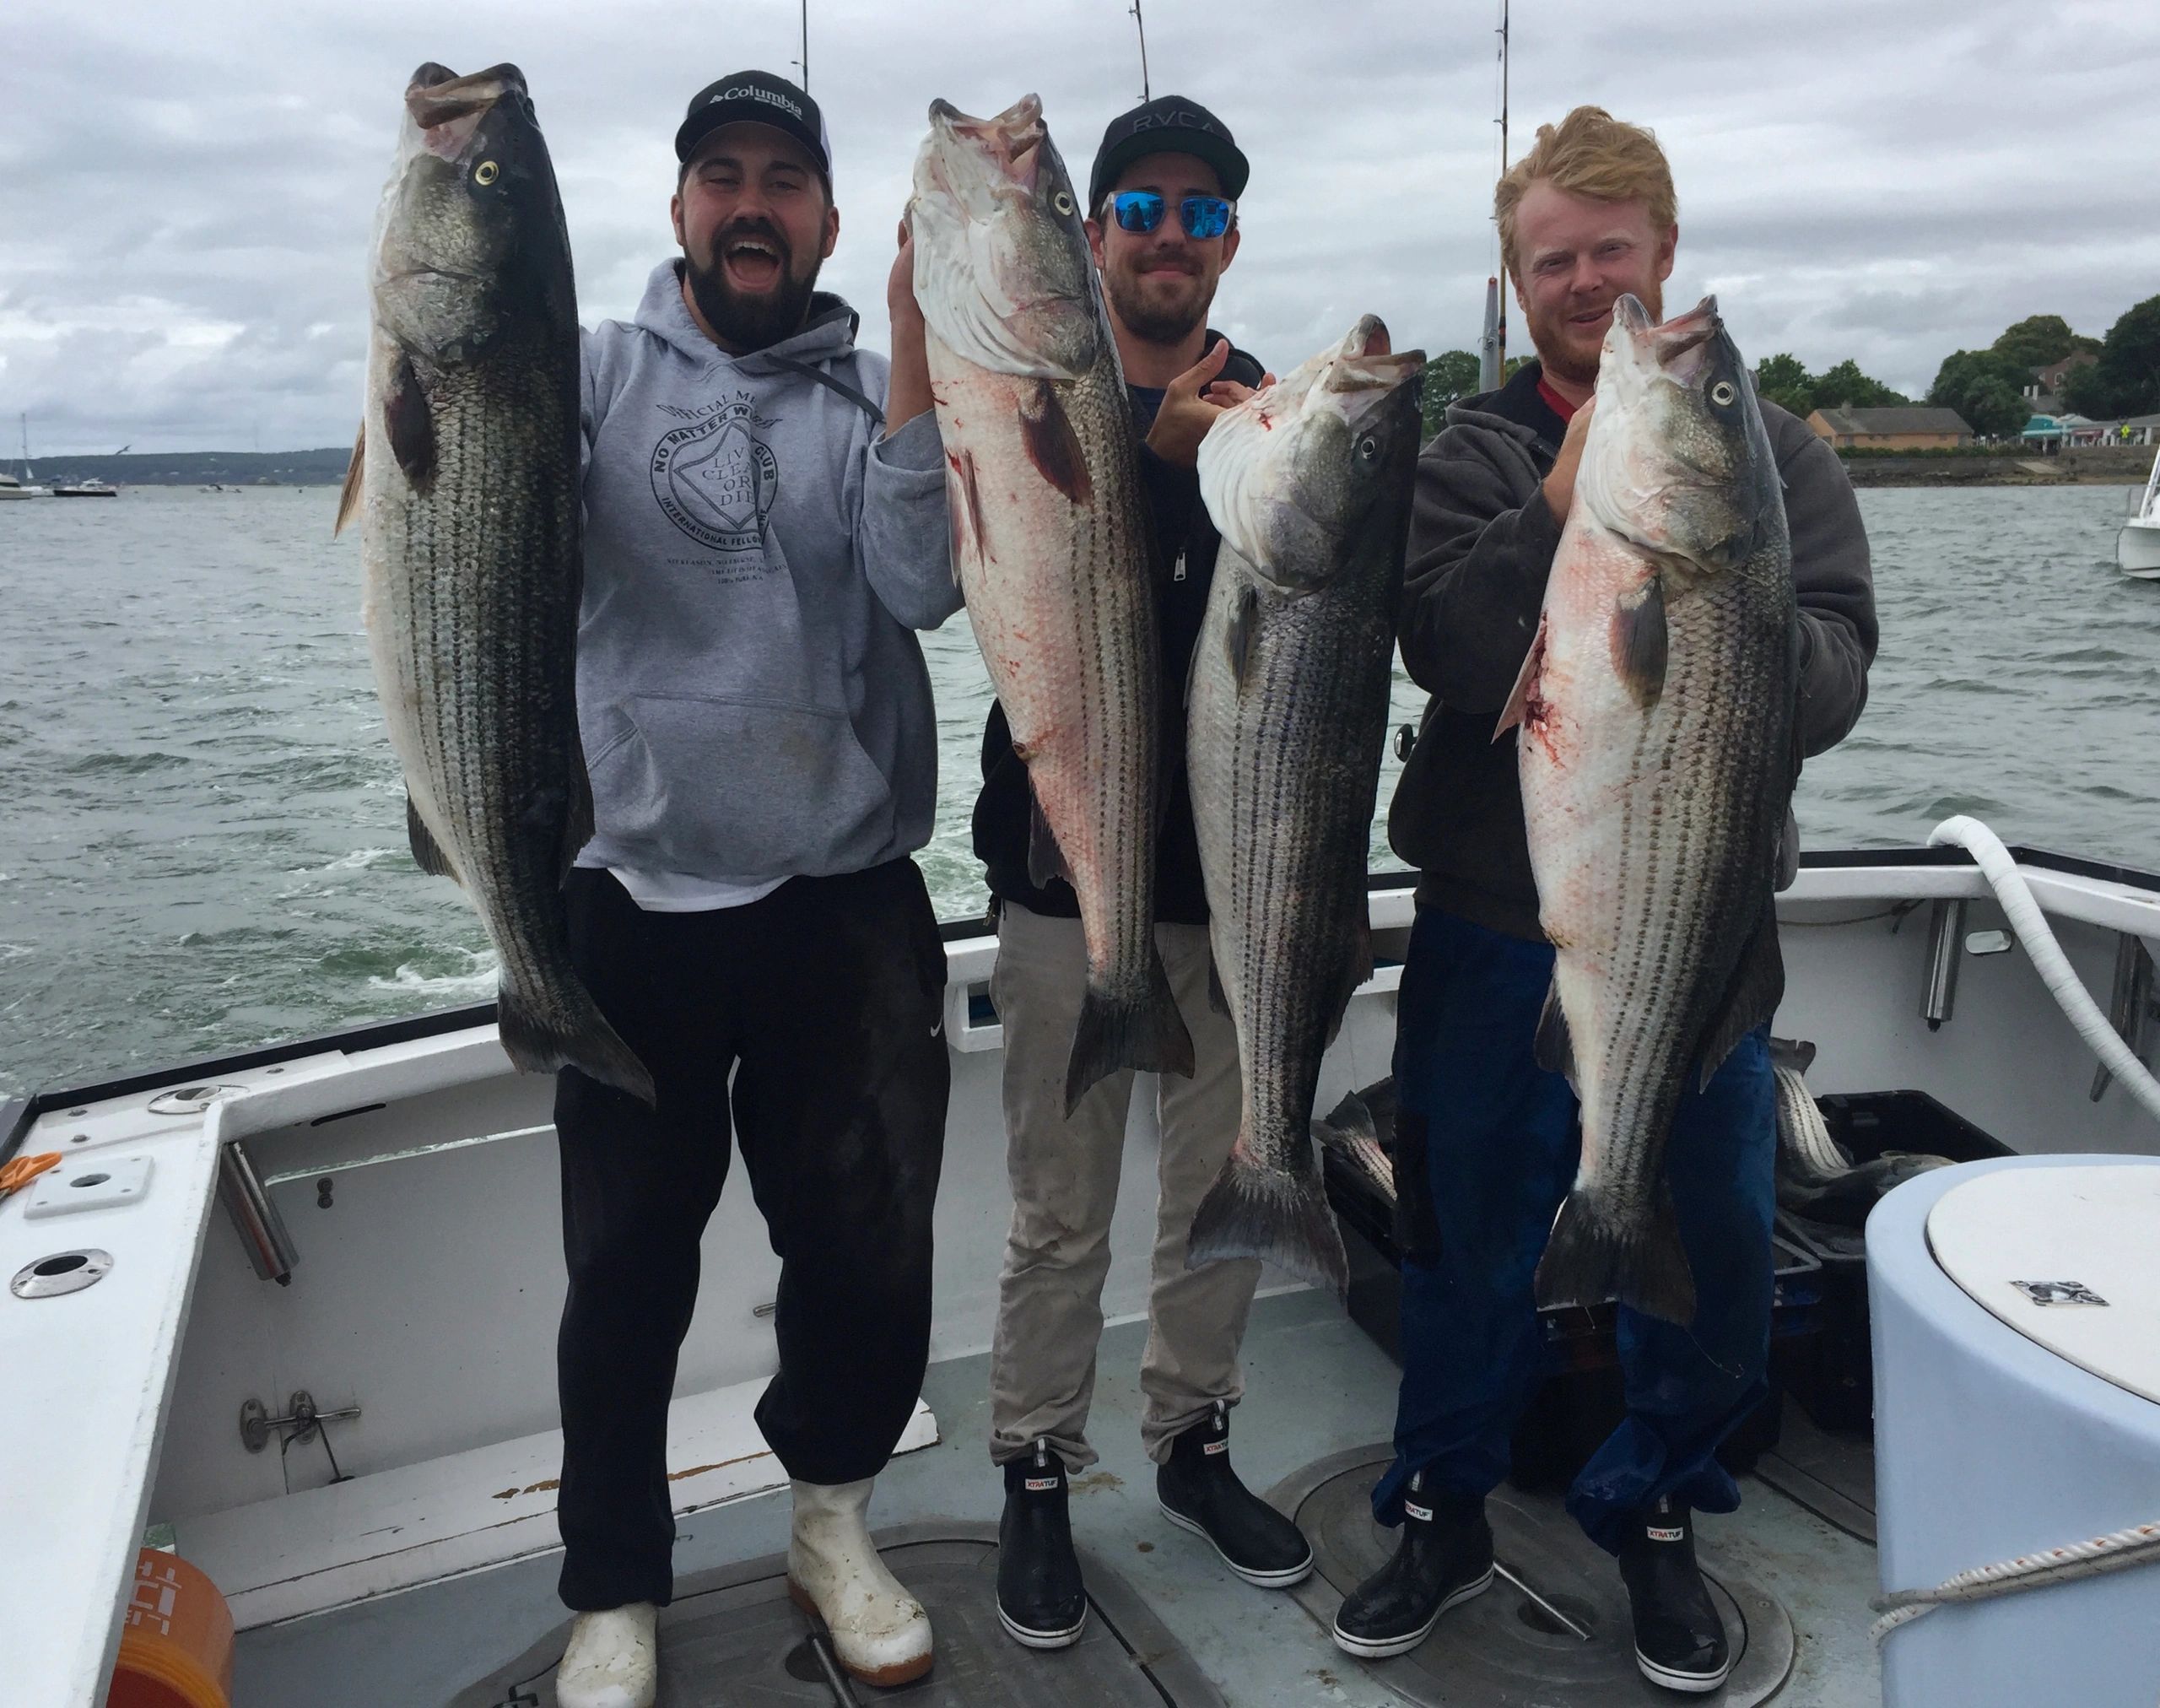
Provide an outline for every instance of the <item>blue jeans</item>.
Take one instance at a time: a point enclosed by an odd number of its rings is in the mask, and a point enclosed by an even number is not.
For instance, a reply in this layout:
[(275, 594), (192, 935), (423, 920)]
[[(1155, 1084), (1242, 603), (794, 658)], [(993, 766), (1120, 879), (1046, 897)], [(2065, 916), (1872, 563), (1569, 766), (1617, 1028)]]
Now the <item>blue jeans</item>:
[[(1509, 1432), (1545, 1370), (1545, 1346), (1532, 1296), (1535, 1270), (1578, 1163), (1577, 1104), (1564, 1079), (1535, 1065), (1532, 1040), (1553, 966), (1553, 951), (1421, 905), (1414, 924), (1400, 989), (1395, 1072), (1400, 1104), (1396, 1165), (1404, 1246), (1401, 1318), (1403, 1365), (1392, 1464), (1374, 1492), (1378, 1522), (1400, 1524), (1403, 1489), (1421, 1469), (1425, 1492), (1482, 1497), (1508, 1473)], [(1695, 1322), (1685, 1328), (1622, 1307), (1616, 1333), (1628, 1413), (1574, 1480), (1567, 1508), (1596, 1543), (1616, 1552), (1633, 1512), (1667, 1494), (1701, 1511), (1729, 1512), (1738, 1505), (1737, 1485), (1713, 1455), (1720, 1440), (1764, 1397), (1773, 1287), (1774, 1093), (1765, 1029), (1745, 1037), (1699, 1094), (1690, 1085), (1676, 1114), (1666, 1157), (1671, 1189), (1699, 1303)]]

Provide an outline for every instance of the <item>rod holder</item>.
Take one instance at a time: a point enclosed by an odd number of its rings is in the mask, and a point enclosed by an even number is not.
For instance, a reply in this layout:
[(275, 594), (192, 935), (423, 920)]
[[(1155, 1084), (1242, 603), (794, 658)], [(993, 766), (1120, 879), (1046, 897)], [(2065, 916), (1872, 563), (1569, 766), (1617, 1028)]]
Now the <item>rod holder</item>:
[(1928, 979), (1921, 1013), (1930, 1031), (1938, 1030), (1953, 1013), (1957, 981), (1968, 905), (1965, 898), (1943, 898), (1933, 901), (1930, 917)]
[(220, 1196), (259, 1278), (289, 1286), (292, 1269), (299, 1259), (296, 1248), (274, 1203), (269, 1199), (254, 1165), (239, 1140), (221, 1144), (219, 1164)]
[[(2141, 1054), (2144, 1023), (2152, 1003), (2156, 981), (2153, 959), (2141, 938), (2128, 932), (2119, 935), (2109, 1011), (2109, 1024), (2134, 1054)], [(2114, 1077), (2107, 1066), (2097, 1067), (2088, 1100), (2099, 1102)]]

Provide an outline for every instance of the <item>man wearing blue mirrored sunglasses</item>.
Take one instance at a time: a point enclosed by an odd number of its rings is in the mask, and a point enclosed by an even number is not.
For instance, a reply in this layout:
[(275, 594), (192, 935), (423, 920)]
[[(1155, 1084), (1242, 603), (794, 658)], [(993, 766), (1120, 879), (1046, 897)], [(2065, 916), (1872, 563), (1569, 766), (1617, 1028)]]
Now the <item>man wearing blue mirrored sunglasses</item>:
[[(1310, 1570), (1311, 1552), (1294, 1524), (1246, 1489), (1230, 1467), (1228, 1413), (1243, 1395), (1239, 1353), (1260, 1265), (1249, 1259), (1187, 1270), (1184, 1257), (1196, 1206), (1226, 1159), (1238, 1127), (1241, 1096), (1236, 1039), (1228, 1019), (1210, 1003), (1207, 912), (1184, 765), (1184, 689), (1220, 541), (1198, 495), (1196, 451), (1212, 419), (1266, 380), (1261, 365), (1206, 325), (1218, 278), (1239, 247), (1235, 207), (1250, 169), (1226, 127), (1196, 102), (1175, 95), (1151, 101), (1111, 122), (1091, 173), (1087, 228), (1139, 430), (1156, 543), (1164, 807), (1155, 878), (1156, 939), (1195, 1049), (1195, 1073), (1151, 1080), (1161, 1144), (1140, 1423), (1143, 1446), (1158, 1466), (1157, 1494), (1169, 1521), (1205, 1538), (1231, 1571), (1261, 1587), (1287, 1587)], [(1001, 709), (991, 710), (974, 834), (999, 911), (999, 954), (992, 991), (1005, 1040), (1003, 1095), (1015, 1203), (992, 1351), (991, 1450), (1006, 1480), (996, 1594), (1001, 1623), (1015, 1641), (1048, 1650), (1079, 1640), (1087, 1604), (1067, 1515), (1067, 1476), (1096, 1462), (1087, 1426), (1133, 1073), (1110, 1075), (1066, 1115), (1061, 1089), (1086, 968), (1074, 892), (1059, 879), (1038, 887), (1028, 873), (1031, 797)]]

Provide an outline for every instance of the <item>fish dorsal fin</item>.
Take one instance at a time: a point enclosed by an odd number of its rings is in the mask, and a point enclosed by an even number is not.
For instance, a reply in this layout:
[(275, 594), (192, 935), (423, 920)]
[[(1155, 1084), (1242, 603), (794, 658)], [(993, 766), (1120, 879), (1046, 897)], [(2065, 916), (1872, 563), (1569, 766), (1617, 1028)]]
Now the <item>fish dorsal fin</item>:
[(1024, 395), (1018, 411), (1024, 444), (1030, 461), (1045, 478), (1076, 505), (1084, 505), (1092, 500), (1092, 479), (1079, 439), (1051, 381), (1040, 379), (1031, 392)]
[(1248, 580), (1239, 591), (1236, 606), (1226, 630), (1226, 651), (1234, 683), (1242, 690), (1256, 643), (1260, 623), (1260, 596), (1257, 588)]
[(1668, 658), (1668, 636), (1662, 577), (1654, 570), (1637, 592), (1623, 594), (1616, 604), (1612, 621), (1612, 654), (1617, 673), (1640, 708), (1649, 711), (1661, 696)]
[(355, 443), (343, 480), (333, 529), (334, 538), (361, 511), (364, 484), (364, 462), (366, 432), (364, 421), (356, 435)]
[(1542, 669), (1546, 647), (1548, 619), (1541, 613), (1537, 627), (1522, 666), (1505, 703), (1493, 738), (1496, 742), (1509, 731), (1524, 722)]
[(1556, 980), (1547, 991), (1535, 1035), (1533, 1057), (1538, 1068), (1563, 1075), (1573, 1087), (1580, 1084), (1573, 1042)]
[(413, 486), (424, 489), (432, 484), (437, 465), (437, 445), (431, 409), (424, 390), (408, 356), (401, 355), (383, 404), (386, 434), (396, 461)]
[(1774, 908), (1768, 904), (1728, 985), (1724, 1001), (1705, 1034), (1700, 1057), (1699, 1085), (1704, 1088), (1740, 1040), (1773, 1017), (1783, 997), (1785, 977)]
[(409, 792), (407, 797), (407, 824), (409, 844), (413, 858), (421, 869), (430, 875), (445, 876), (461, 882), (453, 864), (423, 819)]

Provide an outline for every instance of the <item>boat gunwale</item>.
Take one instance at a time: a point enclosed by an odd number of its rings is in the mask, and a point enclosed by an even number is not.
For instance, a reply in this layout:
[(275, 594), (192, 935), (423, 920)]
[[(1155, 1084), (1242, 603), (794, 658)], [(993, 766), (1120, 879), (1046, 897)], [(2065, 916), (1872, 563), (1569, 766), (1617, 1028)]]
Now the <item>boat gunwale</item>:
[[(105, 1101), (337, 1051), (349, 1055), (494, 1024), (498, 1005), (489, 1000), (265, 1044), (243, 1051), (191, 1060), (83, 1084), (40, 1089), (0, 1101), (0, 1165), (13, 1158), (41, 1116), (63, 1106)], [(1802, 851), (1798, 863), (1804, 869), (1972, 867), (1975, 861), (1963, 846), (1944, 846)], [(2009, 850), (2020, 865), (2160, 894), (2160, 873), (2020, 846)], [(940, 938), (947, 944), (993, 937), (996, 927), (988, 916), (939, 922)], [(1368, 872), (1368, 894), (1415, 889), (1418, 874), (1405, 868)]]

